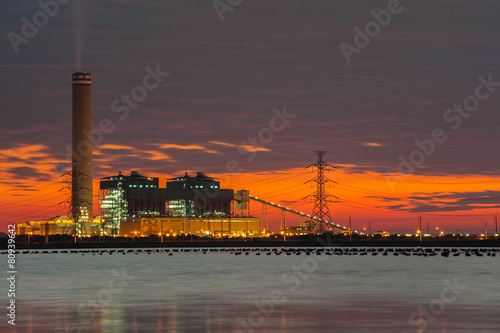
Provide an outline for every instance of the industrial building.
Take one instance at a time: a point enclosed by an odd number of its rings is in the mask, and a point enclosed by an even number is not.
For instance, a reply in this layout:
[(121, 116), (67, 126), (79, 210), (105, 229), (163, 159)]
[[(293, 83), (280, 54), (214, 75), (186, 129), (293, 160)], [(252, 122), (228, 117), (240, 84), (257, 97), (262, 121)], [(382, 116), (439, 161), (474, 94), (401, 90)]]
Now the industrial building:
[[(144, 177), (137, 171), (132, 171), (129, 177), (121, 174), (121, 170), (117, 176), (102, 178), (100, 182), (99, 201), (102, 217), (105, 222), (105, 229), (108, 229), (110, 235), (119, 235), (120, 222), (130, 216), (159, 215), (160, 208), (159, 203), (151, 202), (148, 204), (142, 204), (147, 201), (145, 197), (152, 197), (148, 191), (159, 187), (159, 178)], [(138, 200), (138, 194), (142, 194), (143, 200)], [(137, 191), (132, 190), (137, 189)]]
[[(161, 230), (174, 230), (178, 233), (210, 234), (225, 232), (229, 235), (254, 235), (260, 233), (259, 219), (249, 217), (248, 211), (249, 203), (248, 191), (241, 190), (236, 193), (231, 189), (220, 189), (220, 180), (208, 176), (199, 171), (195, 176), (190, 176), (187, 172), (182, 176), (166, 180), (165, 188), (160, 188), (158, 178), (142, 176), (138, 171), (132, 171), (129, 177), (119, 172), (118, 175), (101, 179), (99, 197), (101, 212), (104, 221), (106, 233), (114, 235), (129, 235), (131, 230), (142, 235), (162, 232)], [(153, 218), (152, 222), (157, 224), (152, 231), (146, 232), (142, 225)], [(182, 228), (179, 221), (184, 221)]]
[(132, 217), (121, 223), (120, 232), (122, 236), (128, 236), (132, 237), (139, 236), (161, 235), (168, 236), (195, 235), (199, 237), (211, 236), (216, 237), (260, 237), (260, 219), (255, 217), (153, 217), (144, 217), (136, 218)]
[[(17, 224), (17, 231), (18, 235), (38, 235), (42, 236), (55, 235), (74, 235), (75, 230), (75, 225), (73, 219), (68, 216), (65, 215), (61, 216), (57, 216), (52, 219), (22, 222)], [(91, 234), (99, 234), (101, 223), (100, 217), (95, 217), (93, 221), (88, 224)]]

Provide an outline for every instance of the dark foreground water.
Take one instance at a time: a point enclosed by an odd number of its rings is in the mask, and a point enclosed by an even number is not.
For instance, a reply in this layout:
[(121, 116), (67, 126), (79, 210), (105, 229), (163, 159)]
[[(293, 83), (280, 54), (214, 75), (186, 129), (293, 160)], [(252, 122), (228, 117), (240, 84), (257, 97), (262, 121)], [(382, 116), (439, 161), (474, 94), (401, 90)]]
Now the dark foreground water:
[[(500, 332), (500, 256), (431, 256), (359, 255), (294, 254), (266, 255), (266, 248), (257, 255), (255, 251), (238, 255), (227, 252), (181, 252), (159, 253), (135, 252), (98, 255), (86, 254), (21, 254), (17, 255), (16, 306), (16, 327), (8, 325), (5, 306), (0, 332), (250, 332), (465, 332)], [(0, 284), (3, 305), (7, 305), (8, 282), (4, 278)], [(5, 254), (1, 259), (7, 261)]]

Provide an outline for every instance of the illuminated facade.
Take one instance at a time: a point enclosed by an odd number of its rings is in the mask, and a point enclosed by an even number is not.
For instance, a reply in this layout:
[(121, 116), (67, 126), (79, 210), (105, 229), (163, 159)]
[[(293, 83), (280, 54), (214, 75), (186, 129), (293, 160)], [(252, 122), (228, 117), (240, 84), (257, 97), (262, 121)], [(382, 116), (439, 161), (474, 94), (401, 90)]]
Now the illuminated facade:
[[(74, 235), (74, 230), (75, 226), (71, 217), (65, 216), (59, 216), (46, 220), (30, 221), (22, 222), (17, 224), (18, 235), (39, 235), (44, 236), (60, 234), (61, 235)], [(88, 223), (91, 235), (100, 233), (101, 221), (100, 217), (96, 217), (92, 223)], [(82, 236), (81, 223), (76, 231), (78, 235)], [(84, 233), (88, 236), (90, 234)]]
[(260, 219), (253, 217), (214, 217), (210, 218), (190, 217), (143, 217), (139, 218), (129, 218), (120, 225), (121, 229), (120, 234), (123, 236), (138, 236), (162, 235), (166, 236), (195, 235), (201, 237), (221, 237), (221, 235), (225, 237), (260, 237), (261, 230), (260, 227)]
[(231, 204), (234, 197), (234, 190), (220, 189), (220, 183), (218, 179), (206, 176), (203, 172), (198, 172), (194, 178), (185, 173), (183, 177), (172, 178), (167, 180), (166, 187), (162, 192), (162, 198), (165, 198), (166, 210), (163, 216), (176, 217), (212, 217), (216, 216), (223, 217), (232, 215), (232, 209)]
[(377, 235), (381, 235), (383, 237), (388, 237), (390, 236), (390, 232), (388, 231), (383, 230), (381, 231), (376, 231), (372, 234)]
[(306, 226), (289, 226), (284, 229), (279, 230), (276, 234), (276, 235), (295, 236), (303, 236), (312, 234), (313, 235), (322, 234), (325, 232), (320, 230), (319, 230)]
[[(129, 216), (129, 203), (127, 198), (130, 198), (130, 193), (132, 189), (136, 189), (148, 191), (158, 188), (159, 181), (158, 178), (144, 177), (137, 171), (132, 171), (130, 176), (123, 176), (120, 170), (118, 175), (101, 179), (99, 197), (99, 202), (103, 218), (107, 228), (111, 229), (111, 234), (118, 235), (120, 228), (120, 222)], [(146, 211), (133, 211), (132, 215), (140, 215), (150, 214), (154, 215), (156, 212)]]

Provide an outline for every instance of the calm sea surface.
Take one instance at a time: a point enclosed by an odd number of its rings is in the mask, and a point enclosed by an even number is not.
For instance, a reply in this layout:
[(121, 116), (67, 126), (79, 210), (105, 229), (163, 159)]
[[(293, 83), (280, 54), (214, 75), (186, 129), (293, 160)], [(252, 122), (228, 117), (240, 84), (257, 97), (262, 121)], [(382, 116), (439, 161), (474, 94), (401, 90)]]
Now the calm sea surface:
[[(16, 307), (16, 326), (7, 325), (6, 311), (8, 283), (4, 277), (0, 283), (4, 313), (0, 328), (0, 332), (288, 332), (465, 332), (500, 332), (500, 256), (434, 256), (354, 255), (297, 254), (266, 255), (266, 250), (237, 255), (226, 252), (192, 252), (148, 253), (143, 249), (141, 253), (88, 254), (17, 254)], [(6, 268), (7, 256), (3, 255), (0, 260), (4, 260)]]

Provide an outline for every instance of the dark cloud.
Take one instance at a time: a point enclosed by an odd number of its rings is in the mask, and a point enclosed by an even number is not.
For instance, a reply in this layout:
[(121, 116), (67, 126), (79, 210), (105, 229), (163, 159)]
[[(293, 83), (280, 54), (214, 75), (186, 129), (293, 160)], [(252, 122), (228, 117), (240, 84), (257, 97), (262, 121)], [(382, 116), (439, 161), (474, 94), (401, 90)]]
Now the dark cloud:
[[(297, 117), (265, 145), (270, 151), (260, 151), (251, 163), (235, 148), (223, 149), (221, 156), (202, 152), (171, 151), (172, 159), (163, 163), (147, 157), (118, 156), (126, 151), (106, 151), (106, 155), (116, 155), (117, 163), (95, 163), (96, 173), (108, 172), (108, 166), (145, 169), (158, 173), (176, 173), (186, 168), (222, 170), (228, 161), (237, 159), (248, 172), (277, 170), (304, 166), (315, 160), (314, 150), (328, 150), (327, 160), (333, 164), (350, 164), (353, 172), (397, 172), (399, 155), (407, 158), (417, 147), (413, 141), (427, 139), (434, 128), (442, 127), (449, 137), (417, 170), (417, 174), (472, 174), (497, 175), (500, 157), (495, 153), (500, 137), (500, 115), (496, 108), (500, 99), (500, 92), (496, 92), (455, 132), (442, 118), (445, 110), (474, 92), (478, 76), (491, 74), (499, 81), (498, 59), (500, 26), (494, 1), (441, 1), (423, 0), (409, 4), (376, 38), (347, 64), (339, 48), (341, 42), (353, 43), (354, 28), (371, 20), (370, 11), (384, 8), (388, 1), (250, 1), (225, 14), (225, 22), (220, 22), (210, 0), (172, 1), (84, 1), (83, 58), (84, 69), (93, 73), (93, 97), (94, 127), (104, 118), (112, 119), (116, 129), (103, 137), (103, 144), (123, 145), (149, 151), (154, 144), (201, 144), (214, 140), (238, 145), (268, 127), (275, 107), (281, 109), (285, 106)], [(71, 99), (70, 72), (75, 69), (73, 2), (69, 2), (28, 44), (20, 44), (20, 52), (16, 55), (6, 37), (0, 50), (2, 74), (0, 81), (2, 110), (0, 124), (2, 142), (28, 144), (43, 142), (57, 159), (65, 160), (65, 148), (71, 141)], [(112, 102), (142, 82), (146, 66), (159, 64), (170, 76), (122, 120), (111, 109)], [(20, 32), (23, 16), (31, 17), (39, 8), (36, 2), (2, 3), (0, 9), (4, 36), (9, 32)], [(368, 142), (381, 144), (377, 147), (363, 145)]]
[(303, 204), (305, 202), (302, 200), (282, 200), (280, 201), (281, 205), (294, 206), (299, 204)]
[[(405, 199), (408, 203), (404, 204), (383, 206), (383, 207), (397, 210), (415, 213), (432, 212), (441, 212), (464, 211), (485, 208), (500, 208), (500, 191), (484, 190), (486, 191), (474, 192), (459, 192), (449, 193), (423, 194), (415, 196), (411, 196)], [(388, 202), (395, 200), (393, 198), (373, 197)]]
[(384, 197), (370, 196), (366, 196), (366, 198), (373, 198), (385, 201), (386, 202), (398, 201), (402, 200), (400, 198), (388, 197)]
[(37, 171), (37, 169), (30, 167), (14, 167), (10, 169), (8, 169), (8, 172), (12, 173), (16, 178), (21, 179), (34, 179), (41, 181), (45, 181), (51, 179), (46, 175)]

